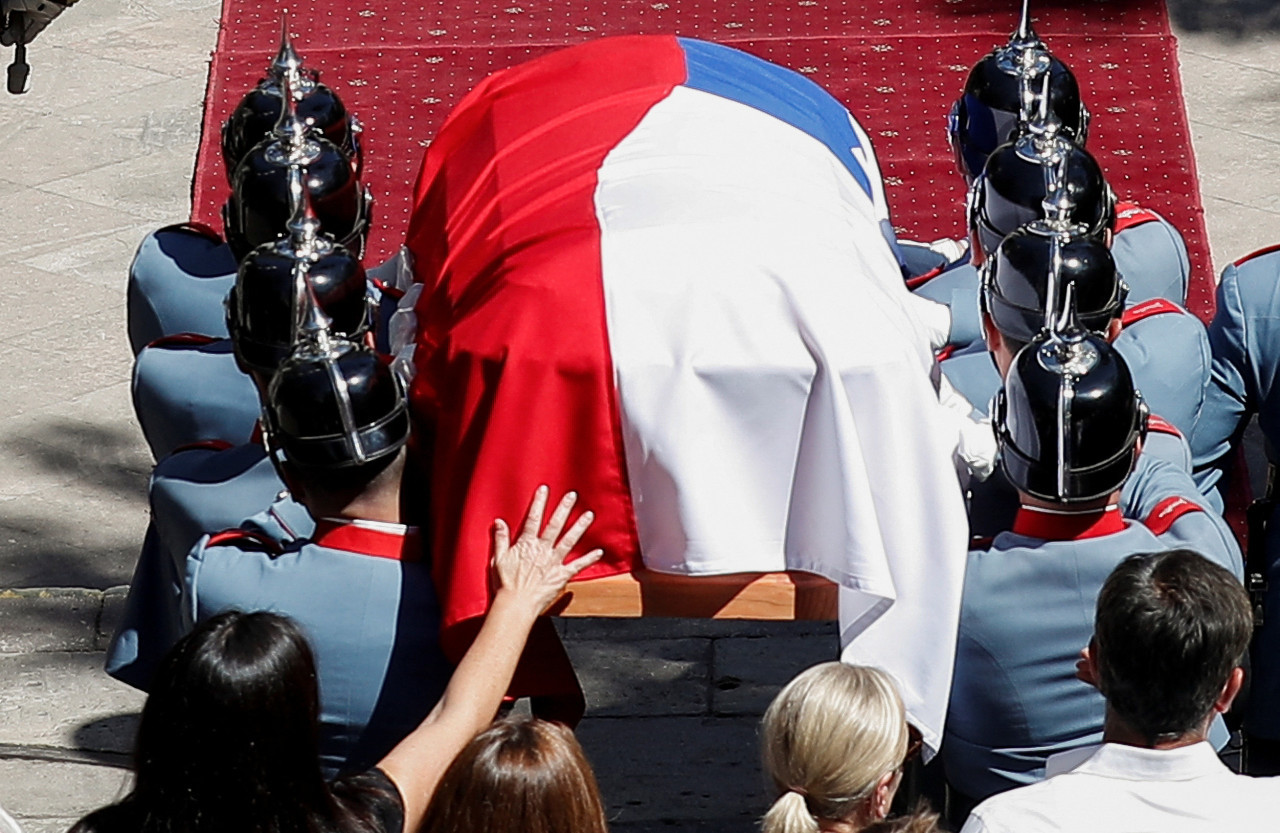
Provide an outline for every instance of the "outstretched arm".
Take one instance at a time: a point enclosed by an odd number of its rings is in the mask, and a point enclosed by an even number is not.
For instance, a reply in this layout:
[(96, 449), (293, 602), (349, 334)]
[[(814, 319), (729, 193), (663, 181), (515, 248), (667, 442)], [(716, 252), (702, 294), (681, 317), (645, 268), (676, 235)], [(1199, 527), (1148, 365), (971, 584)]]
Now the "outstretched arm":
[(416, 831), (440, 778), (461, 749), (492, 720), (509, 685), (533, 623), (562, 593), (570, 579), (601, 558), (602, 550), (594, 550), (568, 564), (564, 561), (594, 518), (591, 512), (584, 512), (566, 532), (564, 528), (576, 499), (574, 492), (565, 495), (542, 530), (542, 521), (547, 501), (547, 487), (541, 485), (535, 493), (518, 539), (512, 544), (506, 523), (496, 519), (492, 532), (492, 562), (498, 588), (481, 630), (455, 671), (441, 699), (426, 719), (378, 764), (399, 789), (405, 803), (405, 832)]

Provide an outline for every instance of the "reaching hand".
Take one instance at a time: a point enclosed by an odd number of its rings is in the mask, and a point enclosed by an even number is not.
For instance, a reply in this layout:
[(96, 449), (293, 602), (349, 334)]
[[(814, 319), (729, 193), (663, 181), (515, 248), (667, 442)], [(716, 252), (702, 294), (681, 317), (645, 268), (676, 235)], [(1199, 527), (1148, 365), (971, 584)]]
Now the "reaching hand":
[(584, 512), (568, 530), (561, 533), (577, 498), (576, 493), (570, 491), (562, 498), (545, 527), (541, 529), (549, 489), (544, 485), (537, 489), (527, 512), (520, 536), (511, 545), (509, 529), (503, 519), (494, 520), (492, 543), (492, 562), (497, 581), (499, 594), (505, 593), (530, 605), (535, 615), (543, 613), (563, 592), (569, 580), (602, 557), (604, 551), (595, 549), (569, 563), (565, 559), (590, 525), (594, 517), (592, 512)]

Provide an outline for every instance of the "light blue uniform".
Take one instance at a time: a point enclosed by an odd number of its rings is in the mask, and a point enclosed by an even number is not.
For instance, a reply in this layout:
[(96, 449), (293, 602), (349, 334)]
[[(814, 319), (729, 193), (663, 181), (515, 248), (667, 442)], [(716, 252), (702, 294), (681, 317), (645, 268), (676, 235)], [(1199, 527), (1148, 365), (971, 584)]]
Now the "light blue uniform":
[(136, 357), (133, 370), (132, 390), (135, 413), (154, 458), (159, 462), (178, 448), (200, 442), (219, 440), (236, 445), (249, 442), (261, 413), (258, 391), (252, 380), (237, 367), (230, 340), (195, 336), (172, 336), (159, 339), (141, 350)]
[(440, 611), (428, 563), (408, 560), (410, 552), (421, 556), (421, 545), (401, 534), (359, 528), (349, 524), (336, 526), (326, 521), (318, 527), (315, 540), (294, 542), (276, 554), (248, 539), (202, 539), (186, 560), (185, 605), (188, 624), (231, 609), (272, 611), (295, 618), (308, 638), (317, 660), (321, 710), (320, 743), (322, 764), (329, 775), (371, 767), (427, 715), (443, 691), (453, 670), (437, 646)]
[[(949, 782), (964, 795), (977, 800), (1042, 778), (1048, 755), (1101, 742), (1105, 702), (1097, 691), (1074, 677), (1077, 658), (1092, 636), (1097, 597), (1106, 578), (1126, 556), (1188, 546), (1241, 576), (1243, 568), (1240, 552), (1225, 523), (1211, 512), (1198, 511), (1186, 499), (1171, 496), (1159, 502), (1146, 522), (1127, 521), (1122, 529), (1092, 537), (1075, 537), (1040, 528), (1027, 535), (1022, 513), (1014, 530), (997, 536), (989, 548), (971, 551), (967, 562), (953, 685), (941, 752)], [(1218, 726), (1217, 740), (1225, 740), (1225, 732)]]
[[(1160, 215), (1130, 204), (1121, 204), (1118, 208), (1119, 219), (1111, 250), (1117, 269), (1129, 287), (1127, 302), (1130, 306), (1161, 298), (1185, 307), (1190, 271), (1187, 250), (1180, 233)], [(950, 343), (960, 348), (981, 339), (979, 308), (980, 279), (977, 270), (967, 262), (951, 264), (915, 287), (912, 292), (950, 307), (952, 317)]]
[[(1125, 361), (1150, 410), (1177, 428), (1184, 437), (1192, 437), (1205, 407), (1212, 360), (1207, 332), (1202, 323), (1183, 308), (1160, 299), (1129, 307), (1122, 317), (1123, 328), (1113, 345)], [(983, 344), (979, 343), (954, 354), (941, 363), (941, 370), (955, 388), (984, 413), (1001, 385), (1001, 379)]]
[[(1234, 453), (1250, 417), (1257, 413), (1259, 426), (1270, 448), (1280, 448), (1280, 385), (1275, 384), (1280, 370), (1280, 250), (1273, 247), (1243, 258), (1223, 271), (1217, 292), (1217, 309), (1209, 328), (1213, 357), (1213, 372), (1205, 412), (1191, 442), (1198, 473), (1216, 487), (1234, 462)], [(1251, 692), (1246, 726), (1253, 735), (1280, 741), (1280, 510), (1270, 517), (1265, 543), (1264, 568), (1269, 587), (1264, 604), (1264, 623), (1253, 648)]]
[(107, 653), (106, 672), (133, 686), (147, 690), (157, 663), (183, 633), (180, 594), (185, 555), (202, 536), (245, 524), (251, 517), (257, 529), (274, 540), (285, 541), (309, 535), (315, 526), (307, 511), (289, 496), (261, 445), (252, 443), (220, 450), (215, 447), (185, 449), (166, 458), (154, 469), (149, 490), (152, 518), (132, 579), (122, 621)]
[(194, 333), (221, 338), (228, 336), (223, 301), (235, 282), (237, 263), (226, 244), (210, 230), (186, 224), (163, 227), (148, 235), (140, 244), (130, 268), (127, 293), (129, 339), (135, 356), (144, 347), (159, 338), (180, 333)]

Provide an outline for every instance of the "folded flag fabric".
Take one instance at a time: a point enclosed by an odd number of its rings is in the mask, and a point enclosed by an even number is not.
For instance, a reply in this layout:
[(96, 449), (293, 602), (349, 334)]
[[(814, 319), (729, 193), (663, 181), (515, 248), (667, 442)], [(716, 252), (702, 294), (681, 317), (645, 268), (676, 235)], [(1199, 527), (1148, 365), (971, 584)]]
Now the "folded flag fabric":
[(489, 599), (486, 533), (495, 517), (517, 522), (535, 485), (546, 482), (555, 494), (574, 488), (598, 517), (583, 546), (603, 546), (607, 557), (582, 578), (647, 569), (688, 575), (796, 570), (822, 575), (841, 586), (841, 628), (846, 660), (878, 664), (897, 675), (914, 722), (935, 747), (945, 713), (967, 540), (967, 524), (952, 457), (956, 439), (939, 412), (928, 333), (913, 313), (902, 279), (878, 165), (867, 134), (842, 105), (803, 76), (728, 47), (665, 35), (594, 40), (499, 72), (479, 84), (452, 112), (427, 151), (415, 189), (407, 243), (415, 258), (412, 404), (433, 456), (429, 514), (446, 632), (483, 614)]

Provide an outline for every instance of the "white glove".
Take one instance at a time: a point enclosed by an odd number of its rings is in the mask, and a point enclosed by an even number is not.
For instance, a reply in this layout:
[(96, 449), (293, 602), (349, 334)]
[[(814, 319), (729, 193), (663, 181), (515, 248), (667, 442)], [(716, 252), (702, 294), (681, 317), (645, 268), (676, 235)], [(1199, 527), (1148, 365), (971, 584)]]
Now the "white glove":
[(952, 425), (957, 437), (955, 454), (957, 461), (979, 480), (985, 480), (994, 471), (998, 450), (998, 446), (990, 417), (974, 417), (974, 408), (964, 396), (954, 389), (945, 376), (939, 375), (938, 388), (939, 401), (943, 406), (944, 419)]
[(4, 13), (6, 25), (10, 12), (24, 12), (20, 31), (15, 32), (7, 24), (0, 33), (0, 45), (11, 46), (19, 42), (25, 44), (30, 43), (49, 23), (77, 0), (0, 0), (0, 9)]
[(945, 305), (911, 293), (906, 293), (909, 308), (926, 331), (929, 339), (931, 350), (936, 352), (949, 343), (952, 319), (950, 309)]

